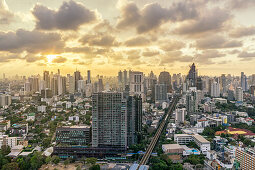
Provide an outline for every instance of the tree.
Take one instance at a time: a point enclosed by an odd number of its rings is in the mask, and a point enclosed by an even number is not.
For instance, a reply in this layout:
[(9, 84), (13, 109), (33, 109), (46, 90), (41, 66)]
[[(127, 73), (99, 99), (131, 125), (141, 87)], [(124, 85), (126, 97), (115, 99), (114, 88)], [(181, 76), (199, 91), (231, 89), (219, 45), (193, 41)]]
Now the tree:
[(64, 161), (65, 169), (66, 167), (70, 162), (70, 161), (71, 160), (67, 159)]
[(11, 151), (11, 149), (9, 145), (2, 145), (1, 147), (1, 151), (3, 155), (8, 155)]
[(58, 164), (60, 162), (60, 158), (58, 156), (54, 155), (52, 158), (52, 162), (55, 164)]
[(87, 158), (86, 161), (87, 164), (95, 165), (97, 161), (97, 158), (91, 157), (92, 158)]
[(31, 161), (31, 167), (34, 169), (38, 169), (44, 164), (45, 160), (43, 156), (42, 156), (40, 152), (35, 152), (32, 157), (30, 161)]
[(52, 157), (48, 156), (45, 161), (47, 165), (48, 164), (51, 162), (51, 158)]
[(19, 170), (19, 166), (18, 163), (14, 162), (10, 163), (8, 163), (3, 166), (2, 169), (3, 170)]
[(88, 169), (91, 170), (100, 170), (100, 166), (97, 164), (92, 166)]

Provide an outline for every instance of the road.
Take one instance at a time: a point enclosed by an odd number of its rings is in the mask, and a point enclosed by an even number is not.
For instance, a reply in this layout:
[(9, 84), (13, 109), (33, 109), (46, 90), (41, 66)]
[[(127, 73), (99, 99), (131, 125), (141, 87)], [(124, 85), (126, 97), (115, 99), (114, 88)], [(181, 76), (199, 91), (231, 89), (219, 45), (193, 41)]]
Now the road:
[(141, 165), (145, 165), (147, 164), (152, 152), (154, 149), (163, 130), (165, 126), (168, 121), (169, 116), (170, 116), (175, 108), (176, 105), (179, 99), (179, 96), (175, 96), (172, 101), (172, 102), (169, 107), (168, 111), (158, 127), (158, 128), (155, 134), (146, 151), (146, 152), (142, 158), (139, 165), (138, 170)]

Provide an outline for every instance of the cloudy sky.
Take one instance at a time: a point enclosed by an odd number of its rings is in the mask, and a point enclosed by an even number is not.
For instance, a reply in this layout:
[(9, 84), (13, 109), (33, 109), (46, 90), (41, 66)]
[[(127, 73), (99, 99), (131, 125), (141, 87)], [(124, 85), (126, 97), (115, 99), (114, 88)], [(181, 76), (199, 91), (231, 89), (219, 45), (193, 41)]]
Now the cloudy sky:
[(93, 74), (116, 75), (118, 70), (123, 69), (141, 70), (147, 73), (152, 70), (157, 74), (164, 69), (172, 73), (187, 73), (188, 67), (193, 61), (197, 63), (200, 75), (219, 75), (223, 73), (239, 75), (242, 70), (247, 74), (255, 73), (255, 49), (254, 45), (255, 39), (255, 0), (249, 0), (138, 0), (132, 1), (122, 0), (20, 0), (0, 0), (0, 72), (9, 75), (28, 75), (40, 73), (44, 70), (56, 71), (59, 67), (64, 74), (73, 72), (76, 68), (83, 72), (90, 68)]

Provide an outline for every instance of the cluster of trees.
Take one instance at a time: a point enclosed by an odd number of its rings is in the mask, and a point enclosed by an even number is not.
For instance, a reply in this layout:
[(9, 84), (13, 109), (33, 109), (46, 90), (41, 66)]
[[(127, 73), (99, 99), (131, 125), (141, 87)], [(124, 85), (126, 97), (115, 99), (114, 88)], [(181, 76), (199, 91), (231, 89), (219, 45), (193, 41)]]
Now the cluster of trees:
[(192, 155), (188, 156), (188, 158), (183, 162), (187, 162), (193, 165), (195, 165), (202, 164), (203, 166), (205, 158), (204, 155)]
[(153, 157), (150, 159), (151, 167), (152, 170), (182, 170), (183, 168), (182, 164), (179, 163), (175, 164), (173, 163), (171, 159), (169, 159), (167, 155), (162, 155), (159, 157)]
[(215, 134), (215, 132), (220, 131), (222, 131), (226, 129), (226, 127), (221, 125), (222, 126), (212, 127), (205, 127), (203, 133), (201, 134), (210, 138), (214, 138)]

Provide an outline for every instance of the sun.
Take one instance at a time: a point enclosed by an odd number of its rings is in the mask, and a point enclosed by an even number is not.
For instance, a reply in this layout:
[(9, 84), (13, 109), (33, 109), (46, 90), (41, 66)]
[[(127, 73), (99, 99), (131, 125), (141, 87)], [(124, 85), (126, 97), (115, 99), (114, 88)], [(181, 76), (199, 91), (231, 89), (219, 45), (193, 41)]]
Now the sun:
[(56, 55), (48, 55), (46, 56), (47, 58), (47, 63), (51, 64), (53, 60), (58, 56)]

